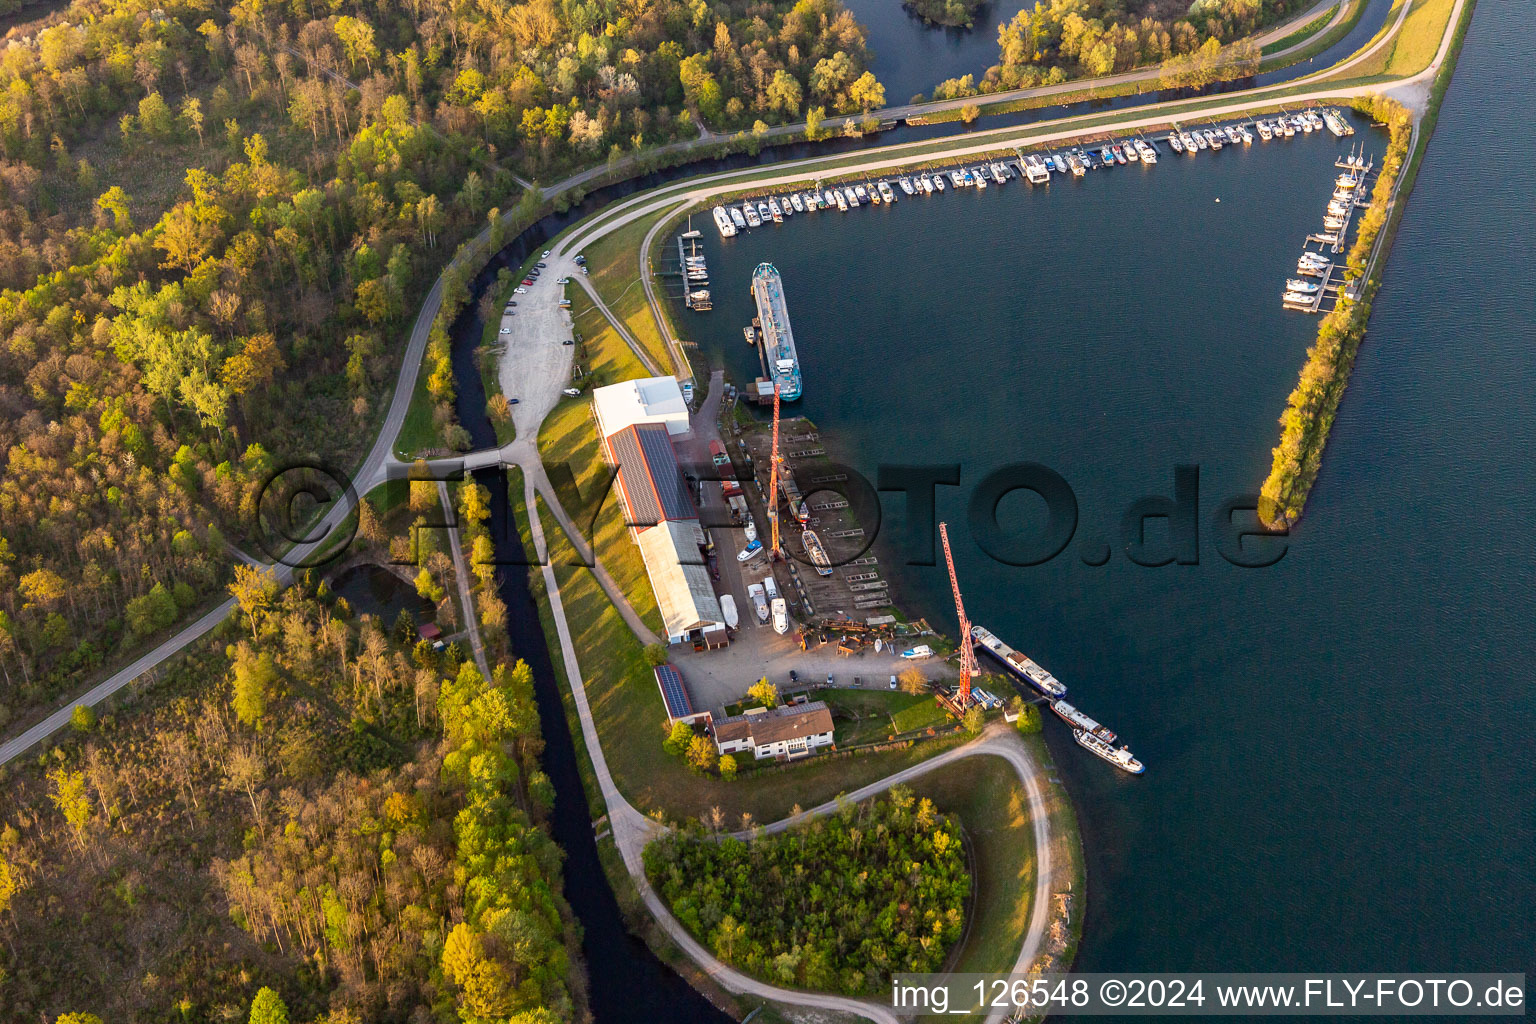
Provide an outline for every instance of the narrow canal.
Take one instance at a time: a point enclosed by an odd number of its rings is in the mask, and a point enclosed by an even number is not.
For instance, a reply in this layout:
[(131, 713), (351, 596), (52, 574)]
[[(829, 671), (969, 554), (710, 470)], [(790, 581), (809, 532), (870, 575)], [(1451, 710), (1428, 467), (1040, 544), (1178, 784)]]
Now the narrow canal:
[[(589, 982), (589, 1002), (596, 1020), (602, 1024), (652, 1024), (662, 1021), (726, 1024), (731, 1020), (652, 954), (643, 942), (629, 933), (600, 862), (572, 735), (567, 723), (558, 681), (529, 584), (530, 570), (515, 564), (523, 560), (516, 517), (508, 497), (506, 475), (499, 470), (476, 473), (476, 480), (491, 492), (491, 528), (501, 569), (499, 591), (506, 606), (512, 653), (532, 668), (545, 748), (541, 759), (557, 794), (549, 828), (565, 854), (563, 892), (582, 928), (582, 950)], [(536, 226), (503, 251), (471, 284), (471, 299), (452, 330), (457, 414), (477, 449), (496, 446), (495, 432), (486, 414), (486, 398), (474, 353), (484, 327), (477, 311), (480, 298), (494, 283), (498, 269), (517, 266), (572, 214)]]

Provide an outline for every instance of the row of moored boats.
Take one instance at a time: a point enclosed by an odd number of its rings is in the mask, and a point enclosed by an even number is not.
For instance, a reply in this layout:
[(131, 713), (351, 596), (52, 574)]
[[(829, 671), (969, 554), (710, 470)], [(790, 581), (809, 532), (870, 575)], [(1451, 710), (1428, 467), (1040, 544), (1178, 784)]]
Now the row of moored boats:
[(1120, 769), (1133, 774), (1141, 774), (1146, 767), (1122, 744), (1117, 745), (1118, 736), (1065, 700), (1067, 688), (1048, 671), (1021, 652), (1014, 649), (984, 627), (973, 625), (971, 629), (972, 639), (996, 658), (1018, 678), (1048, 699), (1053, 712), (1073, 729), (1074, 738), (1080, 746)]
[[(1091, 170), (1135, 163), (1154, 165), (1158, 160), (1158, 141), (1140, 137), (1048, 153), (1031, 153), (1016, 159), (998, 160), (868, 182), (842, 184), (743, 201), (736, 205), (714, 207), (712, 214), (721, 235), (728, 238), (743, 230), (785, 221), (795, 215), (834, 208), (845, 211), (867, 205), (895, 204), (898, 192), (911, 196), (941, 193), (951, 188), (985, 188), (1021, 178), (1035, 184), (1047, 184), (1053, 174), (1081, 177)], [(1254, 131), (1264, 140), (1327, 129), (1340, 136), (1354, 133), (1346, 119), (1335, 110), (1308, 110), (1253, 122), (1199, 129), (1176, 128), (1165, 139), (1174, 152), (1193, 154), (1205, 149), (1219, 150), (1228, 145), (1248, 145), (1254, 141)]]
[[(1324, 231), (1311, 237), (1324, 244), (1333, 244), (1336, 248), (1343, 243), (1349, 220), (1363, 181), (1363, 171), (1351, 170), (1337, 176), (1324, 217)], [(1297, 269), (1298, 277), (1287, 280), (1282, 303), (1289, 307), (1316, 308), (1318, 292), (1324, 287), (1333, 262), (1320, 253), (1304, 250), (1298, 260)], [(1305, 280), (1310, 277), (1321, 278), (1321, 282)]]
[(1077, 150), (1062, 154), (1030, 155), (1018, 160), (999, 160), (869, 182), (845, 184), (746, 201), (738, 205), (715, 207), (711, 213), (722, 236), (731, 237), (741, 230), (781, 222), (798, 214), (830, 209), (845, 211), (867, 205), (890, 205), (896, 203), (898, 191), (910, 197), (964, 188), (986, 189), (989, 185), (1000, 186), (1018, 177), (1038, 184), (1048, 181), (1052, 171), (1079, 175), (1092, 167), (1139, 162), (1154, 164), (1157, 160), (1156, 147), (1142, 138), (1122, 143), (1107, 144), (1098, 151), (1097, 165), (1091, 151)]

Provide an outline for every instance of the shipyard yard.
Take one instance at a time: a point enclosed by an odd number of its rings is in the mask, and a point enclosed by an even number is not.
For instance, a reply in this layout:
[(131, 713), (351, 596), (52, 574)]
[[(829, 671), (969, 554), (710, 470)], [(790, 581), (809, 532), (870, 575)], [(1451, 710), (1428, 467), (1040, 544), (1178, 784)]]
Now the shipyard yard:
[[(777, 265), (764, 259), (748, 275), (751, 314), (723, 362), (730, 375), (711, 385), (710, 406), (694, 422), (720, 431), (717, 438), (696, 428), (689, 453), (694, 464), (723, 466), (728, 483), (698, 485), (701, 510), (716, 500), (733, 528), (712, 531), (716, 554), (709, 559), (718, 587), (741, 613), (728, 650), (704, 645), (674, 658), (698, 701), (719, 711), (738, 698), (751, 663), (780, 688), (886, 685), (906, 665), (899, 652), (931, 633), (924, 622), (908, 628), (892, 603), (889, 545), (875, 543), (879, 513), (858, 515), (859, 490), (828, 447), (840, 448), (808, 419), (787, 411), (818, 400), (828, 378), (806, 368), (806, 359), (825, 363), (829, 338), (815, 292), (788, 289)], [(1055, 177), (1086, 185), (1089, 176), (1138, 164), (1148, 172), (1162, 159), (1204, 160), (1229, 147), (1244, 150), (1310, 135), (1345, 140), (1356, 134), (1352, 114), (1310, 109), (1227, 123), (1174, 125), (1169, 131), (1089, 140), (1054, 152), (1016, 150), (1012, 156), (916, 170), (886, 178), (815, 182), (815, 187), (750, 196), (717, 205), (708, 213), (717, 231), (707, 234), (686, 223), (657, 269), (672, 298), (694, 314), (685, 324), (718, 324), (742, 287), (732, 247), (788, 223), (818, 232), (840, 222), (806, 216), (821, 211), (895, 206), (952, 190), (999, 191), (1012, 183), (1048, 186)], [(977, 626), (975, 657), (944, 641), (951, 657), (923, 659), (928, 675), (945, 679), (938, 698), (957, 718), (972, 699), (964, 678), (995, 673), (987, 698), (1019, 695), (1050, 707), (1070, 726), (1079, 745), (1131, 774), (1144, 770), (1115, 734), (1065, 700), (1066, 686), (1003, 638)], [(1344, 248), (1354, 212), (1367, 202), (1374, 165), (1363, 141), (1332, 161), (1339, 171), (1325, 222), (1328, 235), (1308, 234), (1306, 248), (1285, 288), (1285, 309), (1318, 313), (1342, 288), (1341, 267), (1311, 246)], [(769, 495), (777, 504), (783, 557), (771, 560)], [(803, 314), (810, 314), (818, 329), (806, 335)], [(961, 609), (958, 578), (952, 607)], [(962, 610), (961, 635), (971, 632)], [(729, 328), (710, 333), (729, 338)]]

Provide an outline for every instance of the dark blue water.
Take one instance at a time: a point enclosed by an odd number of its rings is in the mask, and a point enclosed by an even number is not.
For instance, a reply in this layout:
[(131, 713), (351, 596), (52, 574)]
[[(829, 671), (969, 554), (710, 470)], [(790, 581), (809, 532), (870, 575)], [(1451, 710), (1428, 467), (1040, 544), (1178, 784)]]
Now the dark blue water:
[[(1536, 402), (1536, 272), (1528, 247), (1536, 224), (1536, 170), (1526, 154), (1536, 86), (1526, 71), (1536, 29), (1514, 4), (1481, 6), (1391, 258), (1370, 330), (1306, 515), (1277, 566), (1239, 570), (1216, 555), (1207, 516), (1220, 498), (1258, 488), (1316, 321), (1279, 309), (1279, 290), (1308, 231), (1316, 229), (1341, 144), (1324, 135), (1095, 173), (1086, 180), (903, 200), (895, 207), (815, 214), (710, 247), (716, 310), (683, 321), (741, 379), (756, 376), (739, 328), (751, 314), (745, 285), (752, 264), (769, 258), (782, 270), (808, 383), (798, 410), (814, 418), (836, 451), (870, 476), (881, 462), (961, 463), (962, 487), (939, 489), (939, 515), (962, 524), (971, 487), (988, 471), (1012, 460), (1044, 462), (1070, 481), (1081, 507), (1078, 536), (1059, 559), (1030, 569), (996, 564), (962, 531), (955, 551), (970, 614), (1052, 668), (1083, 707), (1122, 733), (1150, 769), (1131, 779), (1084, 755), (1052, 721), (1047, 732), (1082, 819), (1090, 897), (1080, 969), (1532, 969), (1536, 921), (1536, 805), (1529, 780), (1536, 569), (1527, 527), (1536, 514), (1536, 472), (1530, 457)], [(1171, 493), (1174, 465), (1200, 465), (1201, 548), (1199, 565), (1133, 566), (1117, 546), (1120, 515), (1139, 496)], [(942, 569), (913, 567), (899, 573), (913, 610), (954, 626)], [(1091, 568), (1078, 556), (1083, 539), (1115, 545), (1109, 564)], [(1038, 508), (1016, 497), (1001, 512), (1015, 526), (1038, 525)], [(903, 527), (900, 496), (887, 495), (887, 537)]]
[(393, 625), (401, 611), (409, 611), (418, 625), (432, 620), (434, 609), (432, 603), (421, 597), (413, 587), (388, 570), (378, 565), (364, 564), (347, 569), (340, 574), (332, 586), (333, 592), (346, 600), (355, 615), (367, 614), (376, 617), (386, 629)]
[(988, 68), (999, 63), (998, 27), (1012, 19), (1022, 8), (1034, 6), (1029, 0), (993, 0), (977, 11), (973, 29), (930, 26), (898, 0), (844, 0), (844, 4), (866, 29), (872, 70), (885, 87), (888, 104), (906, 104), (916, 93), (927, 95), (942, 81), (972, 73), (978, 82)]

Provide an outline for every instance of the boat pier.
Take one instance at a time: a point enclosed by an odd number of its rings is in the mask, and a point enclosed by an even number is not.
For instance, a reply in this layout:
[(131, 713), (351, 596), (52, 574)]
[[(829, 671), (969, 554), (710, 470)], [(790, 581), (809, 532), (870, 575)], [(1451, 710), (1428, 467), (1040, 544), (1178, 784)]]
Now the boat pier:
[[(1338, 259), (1326, 259), (1325, 254), (1330, 252), (1336, 256), (1347, 249), (1350, 226), (1356, 210), (1370, 206), (1368, 187), (1370, 176), (1374, 170), (1374, 159), (1366, 157), (1363, 146), (1357, 151), (1352, 149), (1348, 157), (1338, 157), (1333, 164), (1344, 172), (1336, 183), (1327, 216), (1337, 222), (1334, 226), (1325, 225), (1325, 232), (1308, 234), (1297, 272), (1305, 277), (1319, 277), (1315, 292), (1299, 291), (1289, 286), (1282, 296), (1283, 309), (1314, 314), (1329, 312), (1335, 307), (1341, 290), (1345, 288), (1344, 270)], [(1334, 302), (1325, 309), (1324, 300), (1333, 297)], [(1309, 247), (1314, 244), (1318, 247), (1315, 253)]]
[(678, 267), (684, 282), (684, 302), (686, 307), (697, 312), (712, 310), (707, 266), (699, 231), (690, 229), (677, 237)]

